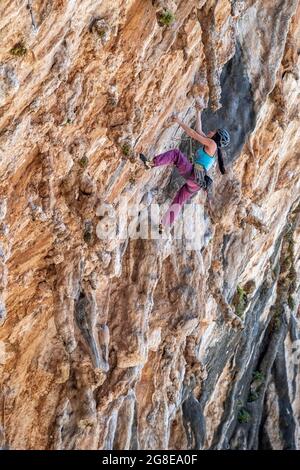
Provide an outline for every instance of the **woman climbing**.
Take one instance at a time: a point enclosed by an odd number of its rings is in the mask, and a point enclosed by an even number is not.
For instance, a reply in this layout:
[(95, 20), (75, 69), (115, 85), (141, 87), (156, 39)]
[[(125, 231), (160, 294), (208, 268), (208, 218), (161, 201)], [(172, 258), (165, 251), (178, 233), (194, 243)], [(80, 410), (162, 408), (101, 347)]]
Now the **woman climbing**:
[(178, 215), (184, 203), (203, 187), (205, 191), (212, 180), (208, 177), (207, 172), (215, 163), (217, 153), (218, 165), (221, 173), (225, 175), (225, 171), (221, 148), (229, 146), (230, 140), (230, 135), (226, 129), (219, 129), (211, 131), (206, 134), (202, 131), (201, 116), (201, 109), (200, 105), (196, 104), (196, 131), (186, 125), (175, 115), (172, 116), (172, 121), (178, 123), (184, 130), (188, 136), (202, 144), (202, 147), (196, 152), (193, 165), (188, 159), (179, 149), (172, 149), (154, 157), (152, 161), (149, 161), (144, 154), (140, 154), (140, 158), (147, 169), (159, 166), (174, 164), (177, 168), (181, 176), (187, 181), (179, 190), (166, 213), (163, 217), (159, 227), (159, 233), (162, 233), (164, 226), (171, 226)]

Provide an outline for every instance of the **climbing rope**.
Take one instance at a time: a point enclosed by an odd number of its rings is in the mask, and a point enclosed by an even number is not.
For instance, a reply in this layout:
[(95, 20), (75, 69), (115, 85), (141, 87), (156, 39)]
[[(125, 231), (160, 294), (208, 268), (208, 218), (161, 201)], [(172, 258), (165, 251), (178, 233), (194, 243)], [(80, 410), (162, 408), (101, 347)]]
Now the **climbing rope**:
[[(188, 141), (189, 143), (189, 153), (188, 157), (191, 162), (193, 163), (193, 154), (192, 143), (192, 139), (191, 137), (185, 138), (176, 138), (176, 135), (178, 131), (180, 128), (179, 124), (178, 126), (173, 137), (169, 140), (173, 141), (186, 142)], [(183, 118), (184, 120), (189, 110), (189, 108), (188, 108)], [(178, 146), (179, 148), (179, 145)]]

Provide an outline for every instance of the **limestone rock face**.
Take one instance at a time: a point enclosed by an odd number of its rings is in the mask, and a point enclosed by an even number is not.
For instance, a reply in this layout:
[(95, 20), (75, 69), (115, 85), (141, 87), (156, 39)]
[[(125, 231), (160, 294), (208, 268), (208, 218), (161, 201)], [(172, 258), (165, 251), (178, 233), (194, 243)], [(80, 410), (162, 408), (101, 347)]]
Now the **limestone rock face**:
[[(12, 449), (300, 449), (300, 395), (299, 391), (300, 335), (299, 330), (300, 276), (300, 162), (299, 89), (300, 9), (297, 0), (182, 0), (162, 1), (140, 0), (32, 0), (0, 1), (0, 309), (0, 446)], [(182, 182), (174, 169), (161, 167), (146, 171), (138, 159), (139, 150), (150, 157), (176, 146), (188, 154), (191, 147), (179, 128), (168, 120), (174, 111), (188, 124), (194, 126), (196, 98), (207, 108), (203, 113), (204, 130), (227, 126), (233, 141), (225, 159), (226, 175), (214, 170), (212, 191), (196, 193), (188, 207), (198, 208), (187, 227), (180, 217), (175, 227), (183, 236), (143, 237), (152, 206), (169, 202)], [(130, 208), (129, 225), (116, 218), (125, 204)]]

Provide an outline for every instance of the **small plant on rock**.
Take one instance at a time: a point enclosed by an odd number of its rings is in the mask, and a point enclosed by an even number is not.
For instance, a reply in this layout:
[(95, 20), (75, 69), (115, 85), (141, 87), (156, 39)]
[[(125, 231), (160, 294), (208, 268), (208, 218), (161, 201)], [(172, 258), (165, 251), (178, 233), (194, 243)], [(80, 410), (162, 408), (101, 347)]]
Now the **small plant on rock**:
[(158, 24), (161, 26), (168, 26), (172, 25), (175, 20), (175, 16), (174, 15), (170, 10), (164, 10), (158, 14)]
[(132, 148), (130, 144), (128, 143), (124, 143), (122, 146), (122, 152), (124, 156), (130, 156), (132, 153)]
[(250, 391), (250, 393), (249, 393), (247, 401), (250, 402), (256, 401), (259, 397), (259, 395), (257, 391)]
[(78, 164), (79, 162), (79, 164), (82, 168), (86, 168), (88, 165), (88, 158), (85, 156), (84, 156), (79, 160)]
[(272, 322), (273, 330), (275, 331), (279, 331), (282, 323), (282, 319), (281, 310), (279, 306), (277, 306), (274, 311), (275, 311), (274, 316), (273, 314)]
[(264, 374), (260, 371), (254, 371), (253, 374), (253, 380), (257, 381), (262, 382), (266, 379), (265, 378)]
[(242, 317), (246, 308), (248, 303), (248, 299), (246, 291), (240, 286), (238, 284), (236, 292), (233, 299), (233, 304), (235, 308), (235, 312), (237, 316)]
[(251, 415), (250, 414), (245, 408), (241, 408), (239, 411), (237, 419), (240, 424), (245, 424), (249, 423), (251, 419)]
[(16, 57), (22, 57), (26, 55), (27, 51), (27, 49), (24, 43), (24, 41), (20, 41), (14, 45), (11, 49), (10, 51), (11, 55), (12, 55)]
[(110, 38), (110, 27), (104, 18), (95, 17), (92, 21), (90, 25), (90, 32), (94, 31), (96, 34), (101, 40), (102, 44), (105, 44)]
[(105, 29), (97, 28), (96, 31), (99, 37), (102, 38), (104, 37), (106, 33)]
[(290, 295), (288, 298), (288, 304), (290, 309), (293, 310), (294, 310), (295, 306), (295, 302), (292, 296)]

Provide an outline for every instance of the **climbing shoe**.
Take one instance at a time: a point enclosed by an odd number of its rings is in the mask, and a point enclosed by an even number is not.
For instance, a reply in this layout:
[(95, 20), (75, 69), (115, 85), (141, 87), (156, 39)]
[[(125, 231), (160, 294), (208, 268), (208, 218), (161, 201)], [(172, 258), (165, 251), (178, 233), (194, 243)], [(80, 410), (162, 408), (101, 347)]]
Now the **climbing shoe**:
[(146, 168), (147, 169), (151, 169), (153, 167), (153, 163), (147, 160), (147, 159), (144, 154), (140, 153), (139, 156), (141, 160)]

